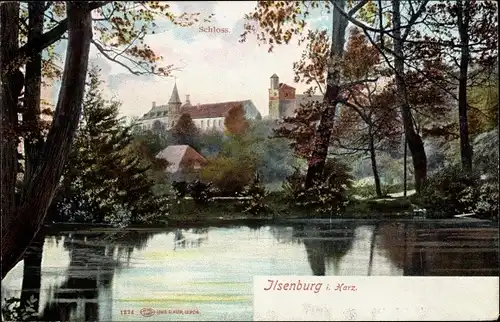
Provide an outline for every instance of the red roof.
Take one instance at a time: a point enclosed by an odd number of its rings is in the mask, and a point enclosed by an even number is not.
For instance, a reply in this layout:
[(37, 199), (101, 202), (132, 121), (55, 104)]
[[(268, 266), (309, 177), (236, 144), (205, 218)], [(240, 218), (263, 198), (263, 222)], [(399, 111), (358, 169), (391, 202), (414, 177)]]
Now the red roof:
[(279, 86), (280, 90), (282, 88), (284, 89), (288, 88), (292, 89), (296, 89), (295, 88), (284, 83), (280, 83)]
[(228, 111), (234, 107), (243, 107), (244, 101), (234, 101), (232, 102), (226, 102), (209, 104), (191, 105), (186, 105), (186, 104), (181, 107), (181, 112), (182, 114), (186, 113), (190, 115), (192, 119), (203, 118), (207, 118), (224, 117)]

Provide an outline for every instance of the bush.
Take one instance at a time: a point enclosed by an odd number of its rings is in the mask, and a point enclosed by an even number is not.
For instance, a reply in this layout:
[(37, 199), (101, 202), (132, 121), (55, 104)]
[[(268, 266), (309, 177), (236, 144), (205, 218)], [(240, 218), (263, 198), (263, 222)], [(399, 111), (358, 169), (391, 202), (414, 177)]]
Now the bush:
[(284, 189), (290, 202), (301, 207), (313, 209), (318, 213), (327, 214), (334, 212), (338, 213), (344, 209), (348, 202), (347, 193), (347, 189), (352, 185), (352, 179), (349, 174), (350, 170), (347, 166), (336, 159), (328, 159), (321, 179), (316, 182), (311, 188), (305, 189), (304, 183), (305, 181), (305, 175), (301, 173), (298, 169), (288, 178), (284, 184)]
[(480, 198), (480, 187), (482, 183), (480, 177), (477, 173), (468, 173), (464, 171), (458, 165), (453, 165), (444, 168), (436, 172), (433, 176), (429, 178), (426, 184), (423, 188), (419, 197), (419, 200), (423, 207), (427, 208), (437, 215), (445, 213), (451, 216), (466, 213), (476, 213), (476, 206)]
[(188, 184), (187, 182), (183, 181), (179, 182), (175, 181), (172, 184), (172, 186), (174, 190), (176, 198), (181, 199), (182, 199), (189, 193)]
[(268, 194), (264, 186), (261, 181), (259, 173), (256, 173), (253, 181), (245, 190), (244, 194), (252, 198), (249, 200), (245, 200), (244, 205), (245, 207), (243, 211), (248, 212), (255, 215), (264, 213), (269, 211), (270, 209), (265, 203), (265, 199)]
[(32, 296), (25, 305), (21, 305), (21, 299), (13, 297), (5, 300), (2, 306), (2, 320), (7, 321), (33, 321), (38, 319), (38, 313), (35, 309), (35, 303), (38, 301)]
[(499, 190), (498, 181), (491, 180), (484, 183), (480, 185), (479, 189), (478, 198), (475, 209), (475, 213), (482, 217), (485, 217), (493, 219), (497, 219), (499, 209), (498, 205), (499, 195)]
[(188, 185), (188, 188), (190, 195), (197, 204), (205, 204), (209, 203), (212, 199), (212, 185), (210, 184), (205, 183), (198, 180), (195, 180)]
[(363, 199), (367, 199), (372, 198), (376, 196), (376, 192), (375, 187), (374, 185), (358, 185), (360, 186), (355, 186), (350, 189), (349, 194), (352, 196), (357, 196)]
[(301, 172), (299, 168), (296, 167), (291, 175), (286, 178), (282, 185), (282, 189), (284, 194), (286, 198), (292, 200), (304, 189), (305, 175)]
[(234, 196), (243, 192), (246, 186), (248, 186), (252, 181), (255, 170), (255, 166), (252, 160), (248, 160), (243, 158), (229, 157), (222, 156), (212, 159), (209, 163), (203, 170), (200, 175), (200, 179), (205, 182), (210, 182), (220, 192), (222, 196)]

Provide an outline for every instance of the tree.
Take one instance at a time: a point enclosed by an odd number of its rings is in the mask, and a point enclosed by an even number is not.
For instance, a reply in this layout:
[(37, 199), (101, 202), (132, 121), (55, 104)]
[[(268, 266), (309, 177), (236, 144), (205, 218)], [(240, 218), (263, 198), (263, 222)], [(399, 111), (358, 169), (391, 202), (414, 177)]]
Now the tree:
[(92, 34), (91, 17), (91, 3), (67, 3), (67, 14), (68, 43), (66, 64), (59, 98), (52, 125), (31, 177), (25, 183), (22, 200), (18, 204), (15, 189), (18, 170), (17, 160), (18, 156), (17, 145), (18, 140), (15, 131), (18, 120), (17, 114), (18, 94), (11, 86), (15, 83), (14, 76), (19, 67), (10, 65), (14, 62), (19, 63), (17, 55), (18, 47), (19, 3), (2, 3), (0, 7), (1, 13), (0, 27), (2, 48), (0, 50), (2, 77), (1, 115), (2, 135), (1, 149), (2, 167), (2, 279), (13, 266), (20, 260), (42, 223), (60, 178), (79, 119)]
[(172, 137), (175, 143), (181, 145), (188, 145), (197, 149), (199, 144), (199, 131), (194, 122), (189, 114), (185, 113), (182, 114), (172, 130)]
[[(299, 39), (299, 43), (303, 41), (308, 41), (308, 52), (304, 54), (301, 61), (294, 65), (296, 72), (296, 81), (302, 80), (309, 84), (314, 81), (318, 87), (325, 86), (325, 90), (320, 89), (324, 96), (324, 102), (320, 105), (316, 117), (320, 120), (314, 132), (312, 153), (308, 156), (309, 164), (306, 179), (306, 186), (310, 187), (320, 178), (324, 168), (333, 127), (337, 104), (342, 102), (345, 90), (354, 85), (342, 82), (341, 67), (347, 23), (357, 13), (366, 15), (369, 10), (364, 6), (368, 4), (374, 4), (370, 1), (364, 0), (352, 7), (348, 13), (344, 11), (346, 0), (335, 0), (328, 2), (281, 2), (273, 3), (260, 1), (255, 11), (245, 17), (248, 21), (245, 33), (241, 36), (244, 42), (248, 34), (256, 34), (259, 41), (270, 43), (270, 52), (275, 44), (289, 43), (293, 35), (300, 35), (306, 23), (305, 19), (313, 10), (323, 5), (332, 16), (332, 31), (329, 37), (325, 31), (311, 31), (307, 35)], [(406, 122), (411, 122), (411, 115), (405, 114)]]
[(259, 173), (259, 180), (265, 183), (269, 183), (282, 181), (287, 177), (292, 174), (294, 165), (297, 165), (297, 159), (290, 147), (290, 141), (285, 138), (272, 137), (274, 124), (274, 120), (264, 121), (260, 121), (256, 120), (251, 123), (246, 135), (249, 137), (250, 144), (249, 149), (249, 154), (255, 157), (257, 169)]
[[(165, 180), (164, 172), (167, 164), (161, 160), (143, 155), (133, 144), (133, 137), (131, 133), (131, 126), (126, 126), (124, 120), (119, 117), (119, 109), (120, 103), (115, 101), (106, 101), (103, 97), (100, 87), (102, 83), (99, 79), (99, 69), (93, 68), (89, 74), (89, 82), (83, 105), (83, 116), (72, 148), (64, 168), (62, 184), (58, 190), (57, 203), (54, 207), (62, 221), (96, 222), (101, 223), (106, 222), (116, 224), (145, 222), (156, 216), (165, 214), (168, 208), (168, 204), (164, 195), (158, 195), (153, 191), (156, 184), (154, 178), (149, 174), (156, 171), (163, 174)], [(117, 214), (123, 216), (117, 219)]]
[[(335, 127), (334, 134), (335, 141), (344, 149), (369, 152), (377, 197), (382, 197), (382, 191), (379, 171), (377, 165), (376, 150), (383, 141), (391, 143), (396, 142), (400, 135), (398, 119), (394, 107), (394, 93), (389, 86), (378, 91), (376, 82), (365, 81), (351, 88), (343, 110)], [(373, 45), (369, 44), (364, 34), (358, 29), (354, 27), (351, 31), (343, 62), (343, 72), (346, 79), (353, 81), (372, 78), (381, 72), (379, 64), (380, 63), (378, 50)], [(347, 142), (342, 144), (342, 138)], [(353, 145), (354, 140), (357, 144)]]
[[(421, 137), (416, 131), (411, 108), (407, 98), (407, 89), (404, 80), (407, 65), (409, 61), (407, 48), (406, 44), (410, 41), (408, 38), (418, 25), (427, 17), (422, 14), (426, 11), (428, 0), (413, 2), (408, 0), (406, 9), (402, 7), (400, 1), (392, 0), (390, 5), (384, 7), (381, 0), (376, 6), (373, 1), (361, 1), (353, 7), (364, 6), (367, 10), (363, 11), (356, 17), (337, 3), (333, 2), (336, 10), (357, 27), (361, 28), (371, 43), (377, 47), (394, 77), (397, 102), (399, 106), (407, 142), (412, 156), (416, 191), (418, 193), (425, 182), (427, 175), (427, 163), (424, 145)], [(402, 15), (405, 16), (406, 23), (402, 25)]]
[(290, 145), (296, 156), (306, 160), (310, 157), (316, 133), (316, 126), (320, 109), (322, 105), (317, 102), (310, 102), (303, 105), (296, 111), (294, 116), (284, 118), (283, 120), (274, 131), (274, 135), (279, 138), (285, 138), (290, 141)]
[[(497, 64), (498, 24), (498, 7), (493, 1), (456, 0), (458, 1), (446, 1), (431, 5), (428, 9), (430, 13), (425, 25), (430, 29), (430, 33), (415, 32), (416, 41), (410, 44), (415, 53), (425, 59), (433, 55), (443, 57), (453, 68), (448, 74), (448, 81), (452, 88), (451, 95), (458, 103), (458, 108), (460, 147), (462, 168), (469, 173), (472, 169), (472, 160), (473, 154), (469, 137), (470, 133), (469, 116), (473, 110), (469, 104), (468, 94), (470, 86), (478, 86), (486, 80), (484, 74), (490, 74)], [(453, 91), (458, 87), (458, 96)]]
[(200, 150), (199, 150), (201, 154), (207, 157), (212, 157), (218, 155), (222, 151), (225, 140), (225, 136), (222, 132), (217, 130), (211, 129), (200, 134)]
[[(31, 3), (26, 7), (26, 2), (0, 3), (0, 42), (1, 98), (0, 105), (2, 141), (0, 145), (2, 174), (1, 195), (2, 231), (2, 279), (7, 273), (22, 257), (29, 244), (36, 234), (44, 218), (58, 184), (80, 117), (90, 47), (91, 43), (107, 58), (121, 65), (136, 75), (149, 74), (167, 75), (173, 66), (159, 67), (158, 63), (160, 59), (143, 40), (156, 16), (160, 15), (179, 25), (192, 25), (192, 18), (187, 15), (177, 17), (170, 13), (167, 5), (157, 2), (120, 2), (92, 1), (83, 3), (63, 2)], [(34, 129), (30, 135), (19, 126), (18, 111), (22, 112), (24, 125), (40, 122), (39, 100), (41, 76), (54, 77), (62, 75), (61, 89), (51, 125), (46, 136), (42, 138), (42, 127)], [(60, 39), (67, 39), (65, 67), (62, 73), (55, 62), (56, 56), (51, 49)], [(26, 172), (20, 174), (18, 147), (20, 140), (24, 140)], [(22, 108), (18, 110), (19, 98), (25, 86), (25, 97)], [(22, 176), (21, 188), (15, 183)], [(20, 71), (24, 65), (26, 76)], [(48, 52), (47, 57), (41, 56), (42, 52)], [(92, 20), (92, 10), (97, 17)], [(93, 37), (92, 27), (97, 35)]]
[(498, 114), (499, 108), (498, 101), (498, 75), (493, 74), (488, 76), (486, 81), (476, 86), (472, 86), (469, 88), (468, 99), (468, 105), (470, 109), (469, 126), (470, 124), (470, 134), (475, 135), (493, 130), (498, 126)]
[(256, 169), (253, 160), (249, 159), (243, 159), (236, 156), (225, 156), (221, 155), (214, 158), (209, 159), (208, 165), (204, 167), (200, 175), (200, 179), (206, 182), (213, 184), (223, 196), (234, 196), (239, 193), (243, 192), (245, 187), (251, 183)]
[(224, 120), (225, 129), (232, 135), (240, 135), (244, 134), (247, 130), (249, 126), (249, 122), (245, 117), (245, 112), (242, 105), (238, 105), (238, 106), (231, 108), (227, 113)]

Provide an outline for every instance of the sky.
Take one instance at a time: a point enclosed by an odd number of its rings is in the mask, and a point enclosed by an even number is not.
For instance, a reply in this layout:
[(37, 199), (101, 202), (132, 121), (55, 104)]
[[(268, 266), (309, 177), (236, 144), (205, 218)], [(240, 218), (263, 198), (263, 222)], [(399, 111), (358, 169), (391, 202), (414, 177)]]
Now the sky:
[[(101, 68), (106, 87), (105, 91), (106, 95), (122, 102), (121, 112), (125, 117), (141, 116), (151, 108), (153, 100), (157, 105), (166, 104), (170, 97), (175, 81), (183, 103), (188, 93), (192, 104), (200, 104), (251, 99), (263, 116), (268, 114), (268, 91), (271, 74), (276, 73), (280, 78), (280, 82), (284, 82), (297, 88), (297, 94), (301, 94), (307, 89), (306, 85), (293, 83), (293, 62), (299, 60), (303, 49), (294, 42), (276, 48), (273, 53), (269, 53), (265, 45), (258, 46), (256, 39), (252, 35), (245, 44), (238, 41), (243, 30), (244, 15), (254, 9), (257, 1), (193, 1), (182, 2), (170, 2), (171, 9), (175, 14), (200, 12), (205, 15), (214, 14), (211, 23), (203, 24), (204, 27), (229, 28), (229, 34), (200, 32), (199, 27), (176, 27), (165, 21), (157, 21), (158, 29), (154, 34), (146, 36), (146, 43), (150, 45), (156, 53), (164, 57), (162, 64), (166, 65), (171, 64), (180, 67), (179, 71), (174, 72), (171, 77), (147, 76), (135, 76), (119, 65), (107, 60), (92, 46), (91, 51), (91, 62), (95, 63)], [(307, 20), (312, 28), (324, 28), (330, 26), (329, 15), (322, 15), (318, 13)], [(56, 97), (59, 88), (56, 84), (53, 89), (53, 97)], [(66, 47), (61, 45), (60, 49), (64, 51)]]

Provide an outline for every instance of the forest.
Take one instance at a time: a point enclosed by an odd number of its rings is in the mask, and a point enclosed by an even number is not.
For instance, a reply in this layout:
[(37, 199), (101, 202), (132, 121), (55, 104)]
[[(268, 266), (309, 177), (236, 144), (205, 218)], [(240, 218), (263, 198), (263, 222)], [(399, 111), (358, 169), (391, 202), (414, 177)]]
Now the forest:
[[(301, 106), (294, 115), (279, 122), (268, 120), (246, 120), (240, 110), (233, 110), (226, 116), (224, 133), (202, 133), (193, 128), (189, 115), (182, 117), (171, 132), (159, 126), (148, 132), (137, 131), (133, 121), (119, 117), (120, 102), (103, 97), (99, 68), (89, 63), (91, 45), (112, 62), (122, 65), (135, 75), (170, 76), (174, 66), (161, 64), (161, 58), (143, 39), (154, 28), (156, 17), (160, 16), (180, 28), (189, 28), (214, 15), (195, 13), (173, 14), (165, 2), (116, 2), (100, 1), (78, 2), (4, 2), (0, 3), (1, 145), (2, 279), (21, 259), (42, 225), (55, 220), (125, 225), (159, 222), (188, 206), (188, 212), (215, 204), (214, 196), (248, 196), (230, 209), (253, 216), (276, 212), (281, 216), (293, 211), (308, 216), (341, 216), (347, 212), (360, 212), (360, 200), (396, 200), (408, 206), (426, 209), (428, 216), (450, 216), (467, 213), (494, 219), (498, 212), (498, 10), (496, 2), (465, 0), (435, 2), (431, 1), (332, 0), (321, 2), (258, 1), (255, 10), (247, 15), (241, 43), (254, 36), (270, 52), (277, 46), (290, 46), (294, 43), (306, 44), (306, 49), (293, 65), (295, 81), (310, 85), (309, 93), (321, 93), (325, 100)], [(209, 158), (209, 165), (185, 189), (173, 187), (164, 170), (168, 164), (156, 158), (157, 151), (172, 143), (189, 144)], [(41, 98), (41, 86), (48, 79), (62, 80), (56, 103), (52, 109)], [(313, 11), (331, 16), (332, 27), (326, 30), (305, 29)], [(62, 40), (67, 44), (64, 62), (53, 47)], [(185, 205), (181, 199), (189, 193), (195, 205)], [(218, 215), (228, 209), (218, 204), (212, 207)], [(404, 192), (403, 198), (388, 195)], [(383, 212), (383, 202), (374, 207)]]

